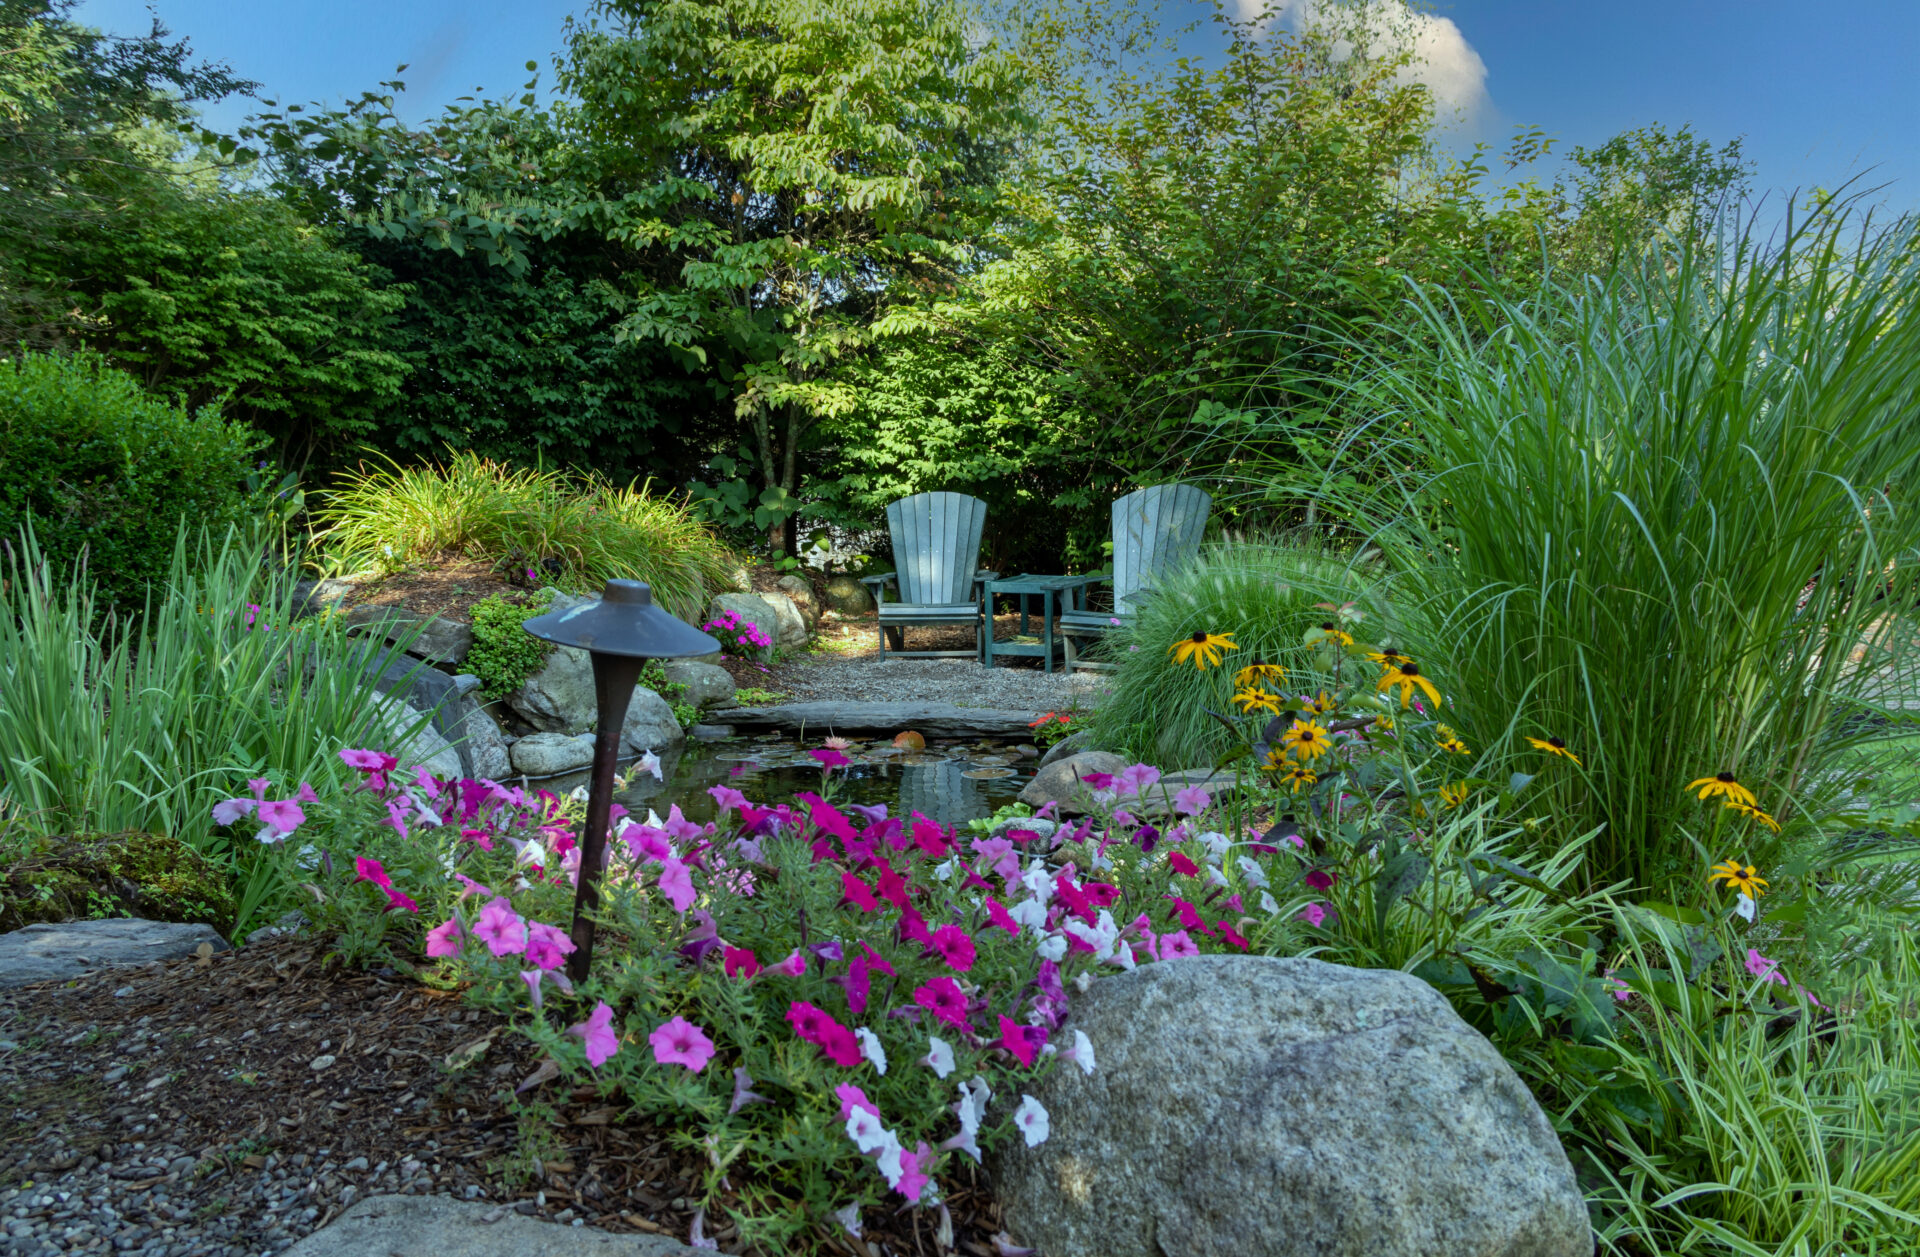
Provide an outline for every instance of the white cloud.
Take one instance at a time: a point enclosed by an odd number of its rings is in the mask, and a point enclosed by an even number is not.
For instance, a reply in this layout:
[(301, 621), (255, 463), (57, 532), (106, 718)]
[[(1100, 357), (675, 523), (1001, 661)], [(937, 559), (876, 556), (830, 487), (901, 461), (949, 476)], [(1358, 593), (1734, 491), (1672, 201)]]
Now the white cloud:
[[(1427, 85), (1442, 121), (1457, 120), (1470, 127), (1492, 108), (1486, 86), (1487, 66), (1452, 19), (1413, 10), (1404, 0), (1373, 0), (1365, 26), (1374, 52), (1410, 44), (1418, 63), (1407, 71), (1405, 78)], [(1317, 0), (1234, 0), (1242, 20), (1251, 20), (1265, 12), (1269, 18), (1283, 20), (1297, 28), (1316, 19)]]

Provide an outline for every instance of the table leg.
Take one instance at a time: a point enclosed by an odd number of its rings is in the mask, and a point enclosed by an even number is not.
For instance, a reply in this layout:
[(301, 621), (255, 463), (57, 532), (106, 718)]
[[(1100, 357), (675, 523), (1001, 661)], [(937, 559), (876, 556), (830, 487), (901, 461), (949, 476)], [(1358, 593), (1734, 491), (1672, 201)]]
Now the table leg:
[(983, 613), (980, 630), (981, 665), (990, 669), (994, 666), (994, 637), (993, 610), (994, 600), (992, 587), (990, 583), (985, 586), (982, 608)]

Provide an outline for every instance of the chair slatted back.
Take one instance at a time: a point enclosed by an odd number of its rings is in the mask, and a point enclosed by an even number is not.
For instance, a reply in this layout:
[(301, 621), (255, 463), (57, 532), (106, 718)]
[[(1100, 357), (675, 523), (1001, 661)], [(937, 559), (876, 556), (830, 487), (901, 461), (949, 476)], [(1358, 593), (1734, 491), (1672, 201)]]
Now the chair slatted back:
[(1168, 484), (1139, 489), (1116, 500), (1112, 506), (1113, 584), (1114, 607), (1121, 612), (1128, 609), (1127, 598), (1152, 584), (1156, 578), (1191, 561), (1198, 553), (1211, 507), (1211, 496), (1194, 485)]
[(926, 492), (894, 502), (887, 511), (901, 602), (916, 605), (949, 605), (971, 602), (987, 504), (978, 498), (950, 492)]

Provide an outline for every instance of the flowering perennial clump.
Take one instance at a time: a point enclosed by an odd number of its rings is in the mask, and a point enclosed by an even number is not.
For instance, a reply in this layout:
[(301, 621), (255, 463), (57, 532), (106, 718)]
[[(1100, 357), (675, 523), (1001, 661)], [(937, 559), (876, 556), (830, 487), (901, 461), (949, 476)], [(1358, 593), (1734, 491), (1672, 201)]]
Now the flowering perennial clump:
[(771, 648), (773, 641), (755, 622), (742, 618), (737, 611), (728, 610), (701, 624), (702, 630), (714, 636), (720, 643), (724, 652), (737, 657), (751, 657), (757, 652)]

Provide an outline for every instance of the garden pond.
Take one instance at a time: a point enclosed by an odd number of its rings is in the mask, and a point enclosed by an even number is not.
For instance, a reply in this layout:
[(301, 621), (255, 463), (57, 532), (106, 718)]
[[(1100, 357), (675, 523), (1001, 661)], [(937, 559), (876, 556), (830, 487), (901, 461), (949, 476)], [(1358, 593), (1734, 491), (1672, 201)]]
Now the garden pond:
[[(885, 804), (898, 816), (917, 812), (942, 824), (957, 825), (990, 815), (998, 808), (1012, 802), (1033, 776), (1037, 758), (1001, 741), (930, 740), (923, 749), (896, 748), (888, 737), (868, 740), (849, 740), (843, 753), (853, 762), (834, 771), (837, 796), (850, 803)], [(677, 804), (688, 819), (702, 823), (715, 819), (716, 803), (707, 791), (713, 785), (731, 785), (756, 801), (783, 799), (821, 787), (821, 767), (807, 753), (820, 744), (777, 733), (715, 742), (691, 742), (661, 756), (662, 781), (643, 773), (632, 774), (626, 789), (617, 791), (614, 800), (642, 817), (649, 807), (662, 814)], [(562, 794), (588, 783), (589, 774), (584, 770), (531, 784)]]

